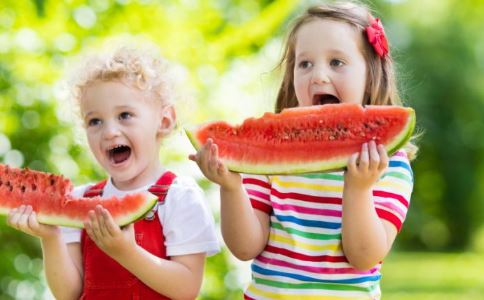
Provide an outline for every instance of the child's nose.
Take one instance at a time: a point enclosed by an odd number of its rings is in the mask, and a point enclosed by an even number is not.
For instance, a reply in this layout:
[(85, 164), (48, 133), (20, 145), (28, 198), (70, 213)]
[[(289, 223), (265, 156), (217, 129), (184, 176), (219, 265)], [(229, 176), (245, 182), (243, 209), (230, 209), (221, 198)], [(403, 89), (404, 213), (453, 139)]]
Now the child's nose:
[(329, 83), (330, 82), (330, 78), (327, 70), (325, 70), (325, 68), (320, 67), (318, 68), (314, 68), (313, 70), (312, 79), (312, 83), (317, 84)]
[(117, 125), (113, 122), (106, 122), (104, 128), (103, 133), (103, 137), (106, 139), (111, 139), (120, 135), (120, 131)]

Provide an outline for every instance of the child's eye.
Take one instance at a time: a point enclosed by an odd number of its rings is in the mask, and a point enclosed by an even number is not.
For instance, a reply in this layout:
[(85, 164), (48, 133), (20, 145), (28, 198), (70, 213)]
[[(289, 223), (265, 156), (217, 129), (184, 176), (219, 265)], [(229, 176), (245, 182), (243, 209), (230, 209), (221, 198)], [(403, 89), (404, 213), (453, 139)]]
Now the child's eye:
[(133, 116), (131, 113), (127, 112), (122, 112), (121, 114), (120, 112), (119, 118), (120, 120), (124, 120), (129, 119)]
[(305, 60), (306, 61), (301, 61), (298, 65), (299, 68), (306, 69), (311, 67), (312, 65), (313, 64), (309, 61)]
[(330, 66), (333, 67), (339, 67), (344, 65), (344, 62), (342, 60), (336, 59), (332, 59), (330, 62)]
[(93, 119), (89, 119), (87, 122), (88, 127), (96, 126), (101, 124), (101, 120), (97, 118), (91, 118)]

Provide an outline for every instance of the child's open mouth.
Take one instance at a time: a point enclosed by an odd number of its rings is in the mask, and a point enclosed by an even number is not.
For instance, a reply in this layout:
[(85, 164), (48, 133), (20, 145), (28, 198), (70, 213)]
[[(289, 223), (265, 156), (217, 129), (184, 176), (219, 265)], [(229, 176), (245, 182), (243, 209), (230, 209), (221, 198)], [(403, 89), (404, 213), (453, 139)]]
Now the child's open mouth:
[(329, 94), (317, 94), (313, 96), (313, 105), (336, 104), (341, 102), (340, 101), (336, 96)]
[(125, 161), (130, 157), (131, 153), (131, 149), (129, 146), (123, 145), (117, 145), (106, 151), (108, 152), (108, 156), (111, 162), (115, 164), (119, 164)]

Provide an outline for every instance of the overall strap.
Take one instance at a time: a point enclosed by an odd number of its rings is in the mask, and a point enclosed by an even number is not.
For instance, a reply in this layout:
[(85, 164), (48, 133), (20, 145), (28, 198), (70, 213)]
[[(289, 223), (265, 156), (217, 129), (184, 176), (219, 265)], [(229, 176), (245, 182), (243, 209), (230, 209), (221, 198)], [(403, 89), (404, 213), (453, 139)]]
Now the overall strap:
[(147, 190), (158, 197), (158, 203), (160, 204), (164, 204), (165, 198), (170, 187), (176, 177), (176, 175), (170, 171), (167, 171), (162, 174), (162, 176), (157, 180), (158, 181)]
[(102, 196), (103, 192), (103, 190), (107, 182), (107, 179), (104, 179), (96, 184), (89, 187), (85, 190), (83, 197), (87, 197), (89, 198), (93, 197)]

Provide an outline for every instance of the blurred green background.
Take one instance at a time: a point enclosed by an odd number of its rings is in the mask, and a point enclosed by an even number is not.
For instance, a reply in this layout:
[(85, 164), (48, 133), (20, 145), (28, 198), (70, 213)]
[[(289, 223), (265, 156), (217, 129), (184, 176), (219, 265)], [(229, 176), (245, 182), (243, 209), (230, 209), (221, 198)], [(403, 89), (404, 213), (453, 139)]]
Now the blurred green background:
[[(282, 51), (283, 38), (290, 20), (307, 6), (318, 1), (268, 0), (159, 0), (74, 0), (58, 1), (36, 0), (1, 0), (0, 5), (0, 161), (9, 165), (65, 174), (77, 184), (92, 182), (105, 176), (90, 155), (66, 108), (66, 94), (61, 81), (68, 62), (84, 50), (102, 45), (110, 37), (128, 36), (148, 39), (160, 46), (164, 56), (185, 66), (188, 84), (193, 87), (193, 93), (178, 105), (181, 127), (209, 120), (222, 119), (234, 122), (272, 110), (280, 75), (275, 68)], [(378, 0), (370, 3), (384, 22), (397, 66), (401, 92), (406, 104), (416, 109), (419, 129), (423, 134), (419, 141), (420, 153), (414, 164), (415, 187), (409, 214), (392, 252), (383, 266), (383, 299), (484, 299), (484, 138), (484, 0)], [(50, 299), (42, 272), (41, 254), (38, 240), (5, 227), (5, 217), (0, 217), (0, 299)], [(238, 261), (225, 250), (220, 254), (209, 258), (202, 292), (199, 299), (240, 299), (242, 290), (249, 279), (248, 263)], [(208, 200), (218, 220), (217, 188), (204, 180), (194, 164), (185, 159), (192, 150), (182, 132), (178, 131), (166, 143), (160, 158), (168, 167), (178, 172), (195, 176), (206, 191)]]

